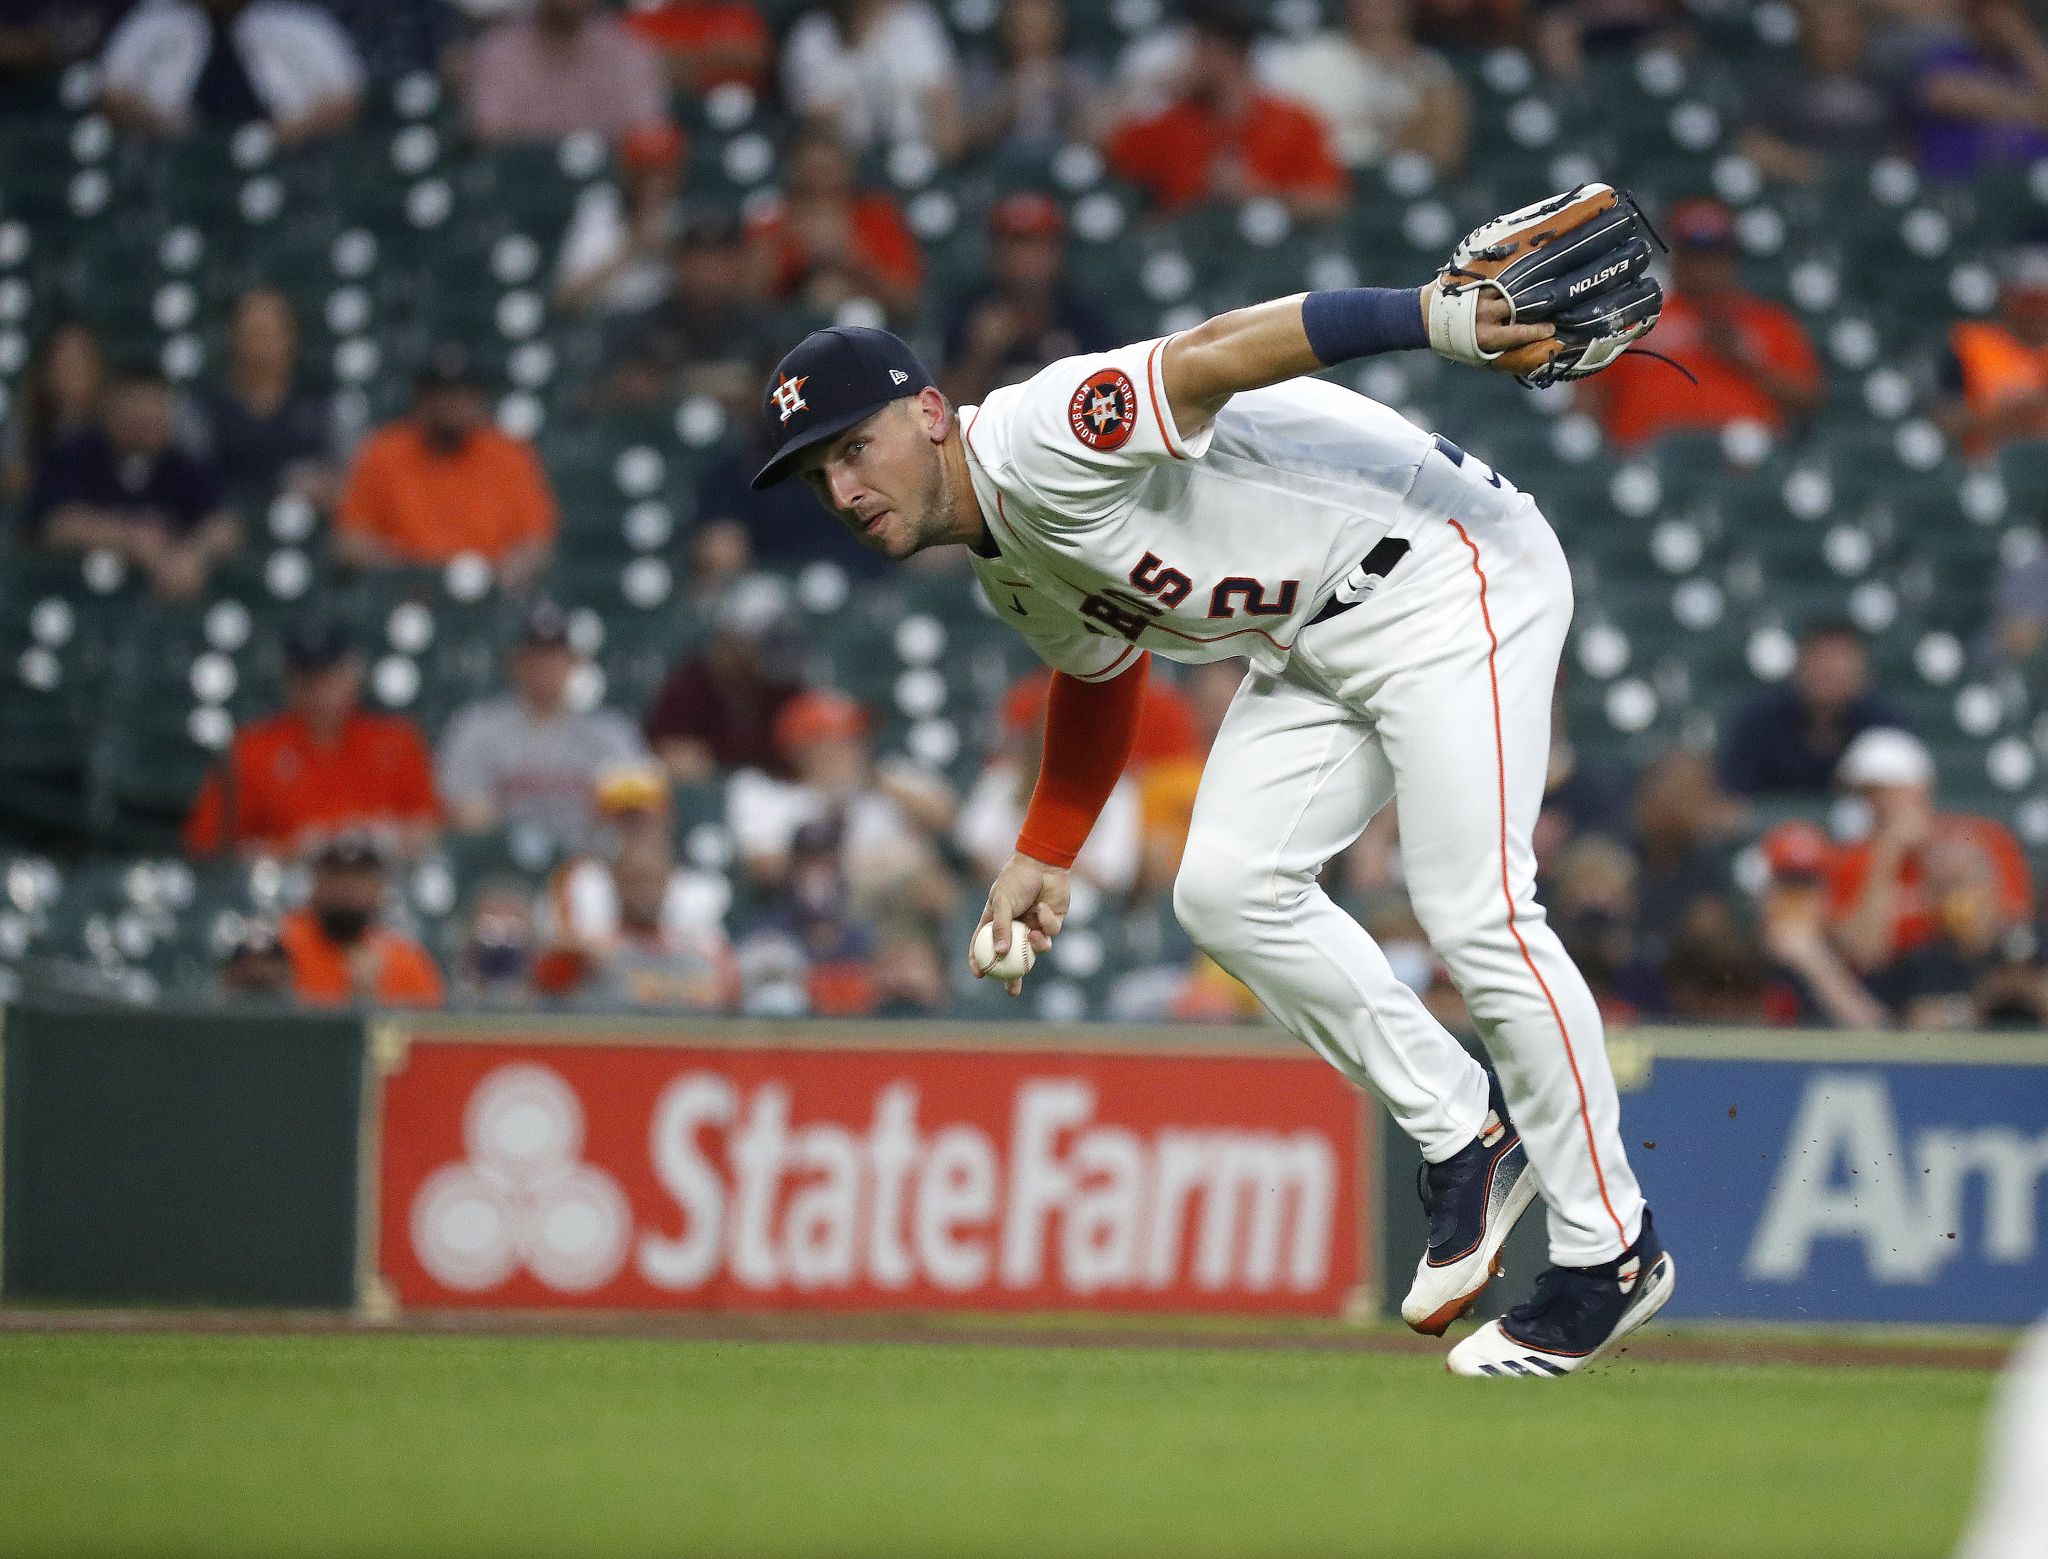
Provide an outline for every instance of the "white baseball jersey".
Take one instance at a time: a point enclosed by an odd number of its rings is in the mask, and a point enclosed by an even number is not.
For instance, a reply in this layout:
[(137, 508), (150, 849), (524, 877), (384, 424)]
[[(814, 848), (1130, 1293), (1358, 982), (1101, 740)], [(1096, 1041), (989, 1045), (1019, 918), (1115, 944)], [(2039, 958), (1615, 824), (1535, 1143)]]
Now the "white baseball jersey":
[(974, 565), (990, 600), (1050, 665), (1087, 681), (1119, 674), (1140, 647), (1183, 662), (1245, 655), (1269, 671), (1285, 664), (1297, 632), (1381, 539), (1404, 533), (1415, 517), (1403, 502), (1433, 441), (1385, 405), (1333, 384), (1304, 378), (1235, 395), (1207, 428), (1189, 438), (1176, 428), (1162, 388), (1162, 339), (1060, 362), (960, 413), (976, 493), (1000, 556), (975, 555)]
[[(1489, 1107), (1486, 1076), (1393, 970), (1373, 938), (1320, 887), (1318, 873), (1396, 795), (1410, 900), (1498, 1062), (1502, 1090), (1550, 1208), (1552, 1260), (1581, 1267), (1614, 1259), (1640, 1237), (1643, 1201), (1626, 1156), (1598, 1005), (1536, 901), (1533, 832), (1549, 762), (1551, 694), (1573, 607), (1569, 563), (1537, 505), (1497, 475), (1369, 398), (1311, 379), (1240, 393), (1195, 437), (1177, 429), (1163, 393), (1160, 340), (1065, 360), (961, 413), (970, 474), (996, 552), (973, 557), (989, 600), (1055, 669), (1096, 682), (1121, 674), (1142, 650), (1192, 662), (1244, 655), (1254, 663), (1211, 746), (1174, 892), (1175, 911), (1195, 941), (1293, 1032), (1381, 1099), (1430, 1160), (1444, 1159), (1471, 1144)], [(1332, 599), (1357, 608), (1302, 632)], [(1400, 570), (1374, 591), (1393, 558)]]

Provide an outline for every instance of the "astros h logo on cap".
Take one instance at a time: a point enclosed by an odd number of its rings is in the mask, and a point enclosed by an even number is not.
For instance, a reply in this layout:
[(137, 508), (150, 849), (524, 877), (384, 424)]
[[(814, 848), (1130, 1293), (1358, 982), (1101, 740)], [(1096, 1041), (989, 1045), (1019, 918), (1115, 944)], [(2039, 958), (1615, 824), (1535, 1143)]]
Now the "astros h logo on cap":
[(795, 412), (809, 409), (808, 404), (802, 397), (802, 389), (809, 376), (805, 375), (792, 378), (780, 378), (772, 393), (771, 397), (780, 414), (780, 420), (784, 425)]

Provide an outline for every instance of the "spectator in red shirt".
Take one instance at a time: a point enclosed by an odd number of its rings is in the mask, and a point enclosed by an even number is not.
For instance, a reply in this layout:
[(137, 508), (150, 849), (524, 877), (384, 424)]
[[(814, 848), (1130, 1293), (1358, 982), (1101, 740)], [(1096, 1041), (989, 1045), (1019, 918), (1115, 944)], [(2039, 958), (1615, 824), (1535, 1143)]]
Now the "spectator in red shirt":
[(1709, 431), (1747, 420), (1779, 434), (1815, 412), (1825, 394), (1821, 366), (1806, 331), (1791, 310), (1743, 290), (1733, 214), (1720, 200), (1695, 197), (1675, 204), (1666, 219), (1673, 251), (1671, 281), (1662, 318), (1649, 344), (1696, 376), (1697, 385), (1684, 381), (1667, 366), (1637, 354), (1580, 386), (1581, 402), (1599, 413), (1611, 441), (1622, 446), (1636, 445), (1671, 431)]
[(231, 848), (251, 853), (292, 854), (318, 837), (353, 828), (394, 828), (409, 851), (430, 841), (440, 821), (427, 746), (415, 727), (402, 717), (367, 713), (360, 708), (362, 665), (345, 625), (326, 619), (308, 619), (294, 626), (285, 643), (287, 711), (247, 727), (238, 735), (228, 759), (203, 785), (184, 830), (187, 849), (200, 856)]
[(1838, 784), (1860, 796), (1870, 808), (1873, 823), (1866, 838), (1838, 853), (1830, 870), (1829, 897), (1836, 941), (1851, 963), (1865, 972), (1879, 970), (1934, 939), (1938, 929), (1937, 908), (1929, 889), (1929, 852), (1953, 842), (1974, 846), (1992, 863), (1999, 909), (2015, 925), (2031, 918), (2034, 903), (2030, 873), (2021, 847), (2006, 828), (1987, 818), (1934, 810), (1935, 768), (1926, 746), (1904, 730), (1879, 728), (1864, 732), (1846, 749), (1837, 772)]
[(1178, 94), (1164, 110), (1124, 122), (1112, 132), (1105, 150), (1116, 173), (1146, 188), (1159, 211), (1170, 214), (1204, 201), (1238, 201), (1255, 195), (1283, 199), (1300, 218), (1335, 215), (1349, 198), (1349, 179), (1334, 153), (1326, 127), (1310, 110), (1265, 91), (1256, 80), (1251, 57), (1255, 31), (1249, 19), (1225, 0), (1206, 0), (1187, 15), (1190, 46)]
[(785, 195), (749, 225), (749, 236), (768, 295), (829, 312), (853, 297), (870, 297), (892, 316), (907, 315), (917, 307), (924, 268), (922, 253), (894, 200), (885, 193), (858, 190), (854, 159), (830, 132), (815, 130), (802, 135), (785, 156)]
[(673, 88), (697, 95), (722, 85), (742, 85), (758, 94), (766, 87), (773, 40), (759, 9), (745, 0), (665, 0), (658, 5), (628, 14), (624, 25), (658, 52)]
[(782, 709), (803, 691), (801, 683), (786, 674), (793, 646), (791, 621), (777, 599), (742, 583), (719, 604), (714, 635), (701, 650), (672, 669), (653, 698), (643, 726), (648, 744), (676, 783), (693, 785), (736, 770), (754, 768), (784, 779), (790, 771), (773, 738)]

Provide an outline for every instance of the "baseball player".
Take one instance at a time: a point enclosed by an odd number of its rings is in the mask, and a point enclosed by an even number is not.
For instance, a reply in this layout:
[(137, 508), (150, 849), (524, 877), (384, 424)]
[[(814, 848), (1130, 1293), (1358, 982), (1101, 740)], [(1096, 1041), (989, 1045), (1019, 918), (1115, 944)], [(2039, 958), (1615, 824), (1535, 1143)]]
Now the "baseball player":
[[(951, 407), (907, 344), (883, 331), (841, 327), (814, 332), (781, 360), (762, 413), (778, 447), (755, 486), (797, 475), (861, 542), (899, 561), (932, 546), (963, 545), (992, 605), (1054, 669), (1040, 776), (1013, 857), (994, 879), (984, 915), (1000, 953), (1020, 933), (1043, 953), (1068, 913), (1068, 869), (1126, 761), (1150, 654), (1191, 662), (1244, 655), (1251, 665), (1210, 751), (1173, 897), (1191, 937), (1317, 1053), (1378, 1096), (1423, 1152), (1430, 1235), (1402, 1314), (1415, 1329), (1438, 1335), (1477, 1301), (1512, 1225), (1540, 1192), (1548, 1207), (1551, 1262), (1530, 1297), (1450, 1350), (1453, 1373), (1545, 1377), (1575, 1372), (1648, 1319), (1670, 1296), (1674, 1277), (1625, 1153), (1599, 1010), (1535, 898), (1532, 831), (1545, 785), (1553, 683), (1574, 603), (1565, 552), (1535, 502), (1500, 474), (1365, 397), (1310, 375), (1377, 352), (1432, 347), (1468, 365), (1593, 369), (1653, 324), (1659, 300), (1632, 247), (1617, 283), (1614, 247), (1544, 259), (1570, 194), (1478, 230), (1426, 287), (1310, 292), (1223, 314), (1171, 337), (1062, 361), (974, 406)], [(1495, 1073), (1473, 1061), (1393, 972), (1377, 944), (1318, 887), (1318, 871), (1396, 798), (1412, 906), (1482, 1031)], [(1559, 296), (1603, 295), (1599, 308), (1540, 321), (1500, 264), (1518, 254), (1545, 264)]]

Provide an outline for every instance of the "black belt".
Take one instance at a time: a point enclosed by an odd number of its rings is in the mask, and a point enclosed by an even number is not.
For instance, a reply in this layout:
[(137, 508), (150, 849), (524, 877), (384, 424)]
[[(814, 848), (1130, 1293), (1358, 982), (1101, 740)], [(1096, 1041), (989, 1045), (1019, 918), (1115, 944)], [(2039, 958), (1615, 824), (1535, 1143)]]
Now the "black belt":
[[(1362, 560), (1360, 568), (1368, 577), (1385, 578), (1411, 550), (1411, 543), (1405, 539), (1387, 538), (1379, 542)], [(1362, 595), (1347, 601), (1334, 594), (1307, 623), (1313, 626), (1348, 610), (1367, 597)], [(1461, 447), (1439, 435), (1431, 435), (1434, 449), (1455, 466), (1463, 468), (1467, 457)], [(1498, 477), (1492, 477), (1493, 486), (1501, 486)]]
[[(1398, 565), (1411, 549), (1411, 543), (1404, 538), (1383, 538), (1361, 561), (1360, 570), (1369, 577), (1384, 578)], [(1347, 600), (1334, 594), (1308, 622), (1309, 627), (1318, 624), (1348, 610), (1366, 597), (1361, 596)]]

